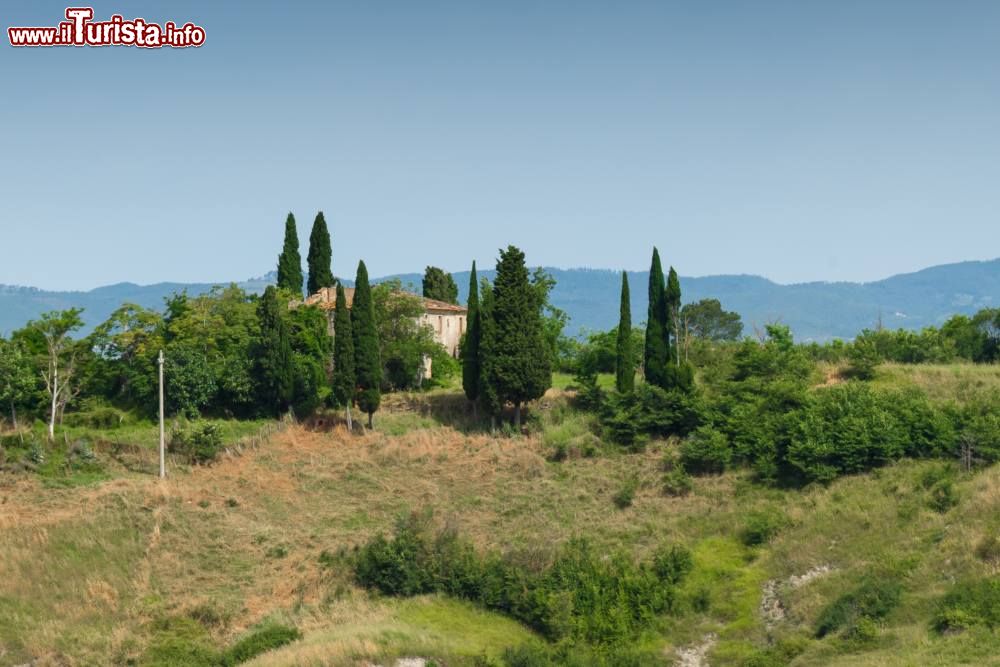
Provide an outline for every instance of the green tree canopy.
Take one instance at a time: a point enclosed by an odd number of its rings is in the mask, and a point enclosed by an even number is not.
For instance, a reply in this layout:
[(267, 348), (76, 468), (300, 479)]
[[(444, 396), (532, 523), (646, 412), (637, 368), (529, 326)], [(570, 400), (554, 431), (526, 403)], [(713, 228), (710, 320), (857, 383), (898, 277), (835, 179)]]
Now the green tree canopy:
[(743, 329), (743, 324), (738, 313), (723, 310), (720, 301), (716, 299), (703, 299), (698, 302), (684, 305), (681, 310), (681, 319), (686, 335), (696, 339), (716, 342), (740, 340)]
[(283, 249), (279, 256), (277, 271), (277, 287), (301, 295), (303, 283), (303, 276), (295, 218), (290, 211), (286, 219)]
[(325, 287), (331, 287), (335, 284), (332, 272), (332, 248), (330, 235), (322, 210), (316, 216), (310, 235), (310, 245), (307, 258), (308, 268), (308, 275), (307, 288), (309, 294), (313, 294)]
[(424, 297), (453, 304), (458, 304), (458, 288), (451, 274), (444, 271), (437, 267), (427, 266), (423, 277), (422, 286), (422, 293)]
[(37, 377), (30, 359), (16, 341), (8, 341), (0, 338), (0, 404), (10, 409), (13, 427), (18, 428), (17, 415), (17, 406), (22, 405), (27, 401), (37, 384)]
[(259, 337), (254, 348), (255, 370), (258, 404), (262, 412), (269, 414), (280, 414), (290, 407), (295, 386), (295, 372), (291, 344), (287, 324), (283, 316), (282, 307), (275, 288), (268, 286), (257, 307), (257, 313), (260, 329)]
[(540, 302), (537, 289), (530, 283), (523, 252), (512, 245), (500, 254), (493, 291), (493, 318), (496, 328), (494, 342), (494, 371), (497, 393), (501, 401), (513, 403), (515, 409), (514, 425), (520, 427), (520, 407), (524, 402), (540, 398), (551, 385), (551, 357), (545, 341)]

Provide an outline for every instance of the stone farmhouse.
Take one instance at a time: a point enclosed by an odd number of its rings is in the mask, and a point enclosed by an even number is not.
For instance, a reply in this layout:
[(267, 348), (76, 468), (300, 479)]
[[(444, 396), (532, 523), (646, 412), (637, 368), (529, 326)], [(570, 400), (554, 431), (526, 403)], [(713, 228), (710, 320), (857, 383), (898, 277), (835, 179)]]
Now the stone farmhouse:
[[(466, 331), (467, 323), (467, 307), (413, 295), (411, 295), (423, 303), (424, 311), (417, 319), (417, 323), (430, 327), (435, 341), (445, 348), (453, 358), (458, 358), (461, 338)], [(336, 288), (327, 286), (305, 299), (305, 304), (317, 306), (326, 313), (328, 322), (328, 332), (334, 336), (334, 316), (336, 308)], [(352, 307), (355, 289), (345, 287), (345, 295), (348, 308)], [(425, 359), (425, 377), (431, 377), (430, 359)]]

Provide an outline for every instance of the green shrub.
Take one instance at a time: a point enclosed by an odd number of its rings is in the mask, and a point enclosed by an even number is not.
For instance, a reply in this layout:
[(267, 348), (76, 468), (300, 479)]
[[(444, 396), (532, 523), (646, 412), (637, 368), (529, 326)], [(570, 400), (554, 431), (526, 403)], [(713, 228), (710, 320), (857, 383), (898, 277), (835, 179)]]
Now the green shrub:
[(249, 660), (268, 651), (284, 646), (301, 638), (301, 633), (295, 628), (276, 623), (269, 623), (252, 631), (229, 648), (225, 654), (224, 665), (235, 665)]
[(78, 427), (85, 427), (104, 430), (111, 430), (120, 427), (127, 419), (127, 413), (107, 405), (93, 405), (93, 406), (77, 412), (66, 414), (64, 418), (64, 425)]
[(1000, 538), (995, 534), (991, 534), (983, 537), (977, 544), (975, 548), (975, 555), (981, 560), (987, 563), (995, 566), (1000, 564)]
[(954, 465), (946, 463), (932, 465), (923, 470), (919, 478), (919, 484), (924, 489), (929, 490), (939, 483), (953, 481), (957, 475), (957, 471)]
[(621, 645), (652, 624), (655, 618), (674, 609), (677, 585), (692, 567), (690, 553), (677, 547), (658, 549), (650, 562), (638, 564), (626, 556), (597, 554), (585, 540), (572, 540), (560, 550), (550, 564), (532, 567), (496, 555), (480, 556), (470, 543), (460, 539), (454, 531), (432, 531), (428, 516), (412, 516), (399, 522), (393, 539), (377, 536), (361, 548), (354, 558), (354, 574), (359, 584), (392, 595), (412, 595), (438, 592), (469, 600), (523, 622), (552, 640), (570, 638), (597, 645)]
[(836, 599), (821, 612), (817, 622), (815, 634), (819, 639), (840, 629), (849, 637), (852, 633), (863, 632), (864, 628), (857, 627), (860, 620), (866, 618), (873, 621), (880, 621), (899, 605), (903, 587), (894, 577), (870, 575), (865, 577), (858, 587)]
[(621, 488), (614, 494), (613, 499), (614, 504), (620, 509), (624, 509), (632, 505), (639, 483), (637, 478), (633, 476), (627, 479)]
[(685, 470), (694, 473), (722, 473), (729, 464), (732, 458), (732, 450), (726, 435), (710, 426), (702, 426), (695, 430), (682, 444), (680, 451), (681, 462)]
[(938, 482), (931, 488), (928, 503), (929, 507), (939, 513), (945, 513), (953, 507), (957, 505), (959, 501), (959, 496), (953, 483), (949, 480), (943, 480)]
[(213, 645), (205, 628), (192, 618), (177, 617), (159, 620), (153, 624), (153, 636), (142, 663), (151, 667), (176, 667), (180, 665), (195, 667), (218, 667), (222, 662), (222, 657)]
[(216, 459), (222, 448), (222, 431), (218, 424), (210, 422), (195, 422), (186, 427), (175, 430), (171, 436), (169, 447), (171, 451), (184, 456), (189, 463), (196, 464), (210, 463)]
[(787, 450), (787, 461), (808, 481), (828, 482), (840, 475), (862, 472), (900, 458), (906, 451), (911, 435), (908, 429), (890, 407), (894, 396), (877, 392), (866, 383), (850, 382), (817, 391), (805, 408), (796, 414), (790, 428), (790, 437)]
[(758, 546), (769, 542), (786, 523), (786, 517), (777, 510), (767, 510), (749, 513), (740, 532), (740, 539), (747, 546)]
[(957, 584), (939, 602), (933, 620), (933, 626), (939, 632), (955, 632), (978, 626), (984, 626), (991, 629), (1000, 628), (1000, 579), (994, 578), (967, 581)]
[(662, 490), (665, 495), (677, 497), (687, 495), (693, 490), (693, 483), (689, 474), (682, 468), (679, 467), (664, 474), (662, 481)]

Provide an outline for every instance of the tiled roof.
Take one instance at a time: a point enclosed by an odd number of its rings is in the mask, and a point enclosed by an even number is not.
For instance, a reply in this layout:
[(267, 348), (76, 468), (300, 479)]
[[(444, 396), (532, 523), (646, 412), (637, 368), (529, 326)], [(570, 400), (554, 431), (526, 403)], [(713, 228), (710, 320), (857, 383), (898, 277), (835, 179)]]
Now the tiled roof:
[[(336, 310), (336, 287), (325, 287), (305, 299), (305, 305), (315, 305), (324, 310)], [(466, 307), (432, 299), (420, 297), (407, 292), (400, 293), (421, 298), (424, 304), (425, 312), (446, 313), (460, 315), (468, 313)], [(352, 307), (354, 298), (355, 288), (344, 287), (345, 295), (348, 308)]]

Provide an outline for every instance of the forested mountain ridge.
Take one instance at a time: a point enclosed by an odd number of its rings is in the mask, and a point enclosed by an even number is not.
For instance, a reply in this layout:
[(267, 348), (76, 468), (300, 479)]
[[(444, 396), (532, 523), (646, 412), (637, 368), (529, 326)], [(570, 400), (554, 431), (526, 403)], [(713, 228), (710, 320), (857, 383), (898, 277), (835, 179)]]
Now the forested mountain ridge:
[[(741, 313), (747, 334), (769, 322), (779, 321), (790, 326), (798, 340), (825, 340), (836, 337), (852, 338), (856, 333), (881, 321), (885, 327), (916, 329), (939, 324), (955, 313), (971, 314), (982, 308), (1000, 305), (1000, 259), (941, 265), (868, 283), (816, 282), (782, 285), (756, 275), (724, 275), (680, 278), (685, 302), (717, 297), (726, 309)], [(212, 284), (161, 283), (143, 286), (123, 282), (84, 292), (56, 292), (27, 287), (0, 286), (0, 332), (10, 332), (45, 311), (81, 306), (88, 329), (102, 321), (123, 302), (133, 302), (146, 307), (161, 308), (165, 297), (185, 289), (192, 295), (210, 291)], [(566, 311), (571, 319), (567, 332), (574, 334), (581, 330), (606, 330), (614, 326), (621, 278), (615, 270), (547, 268), (557, 281), (551, 297), (553, 305)], [(637, 323), (645, 318), (647, 272), (630, 272), (632, 308)], [(274, 273), (237, 283), (248, 291), (259, 292), (276, 278)], [(398, 279), (405, 285), (419, 292), (421, 273), (391, 275), (376, 280)], [(468, 282), (468, 271), (454, 273), (464, 304)], [(480, 271), (480, 275), (492, 279), (493, 271)]]

